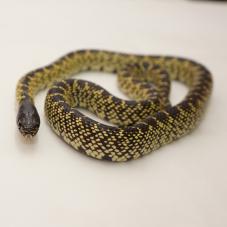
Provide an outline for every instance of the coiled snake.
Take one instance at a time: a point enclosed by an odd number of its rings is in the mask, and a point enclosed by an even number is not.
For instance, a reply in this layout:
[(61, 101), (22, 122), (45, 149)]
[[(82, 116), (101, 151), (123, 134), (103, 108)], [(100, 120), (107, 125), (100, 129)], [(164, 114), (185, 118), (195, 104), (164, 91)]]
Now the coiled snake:
[[(17, 85), (16, 93), (19, 106), (17, 117), (18, 127), (23, 136), (32, 137), (37, 133), (40, 123), (40, 119), (33, 100), (37, 92), (47, 87), (52, 86), (48, 92), (45, 103), (45, 113), (52, 129), (65, 141), (77, 150), (93, 158), (114, 161), (124, 161), (135, 159), (179, 138), (188, 133), (197, 125), (203, 113), (212, 88), (212, 80), (210, 72), (202, 65), (194, 61), (178, 57), (160, 56), (133, 55), (101, 50), (80, 50), (68, 54), (49, 65), (30, 72), (20, 79)], [(112, 95), (99, 86), (87, 81), (66, 79), (80, 72), (89, 70), (114, 73), (118, 75), (118, 81), (121, 88), (133, 100), (122, 100)], [(168, 98), (171, 80), (177, 80), (189, 86), (189, 91), (184, 100), (172, 107)], [(78, 111), (77, 107), (86, 108), (101, 118), (115, 124), (116, 126), (105, 125), (89, 118)]]

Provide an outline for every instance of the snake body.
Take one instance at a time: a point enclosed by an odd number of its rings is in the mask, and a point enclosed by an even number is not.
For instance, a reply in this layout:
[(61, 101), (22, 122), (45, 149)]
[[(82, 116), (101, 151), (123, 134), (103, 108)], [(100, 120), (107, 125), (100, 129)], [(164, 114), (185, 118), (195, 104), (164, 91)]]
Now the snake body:
[[(34, 136), (39, 129), (40, 119), (34, 103), (34, 97), (40, 90), (52, 86), (48, 92), (45, 103), (45, 113), (49, 123), (54, 132), (75, 149), (93, 158), (114, 161), (125, 161), (138, 158), (189, 133), (198, 123), (203, 113), (212, 89), (212, 78), (210, 72), (201, 64), (191, 60), (177, 57), (127, 54), (101, 50), (79, 50), (66, 55), (51, 64), (28, 73), (19, 80), (16, 91), (19, 108), (17, 116), (17, 122), (20, 132), (25, 136)], [(88, 81), (68, 79), (73, 75), (85, 71), (100, 71), (117, 74), (119, 85), (124, 92), (135, 100), (122, 100), (112, 95), (104, 89), (97, 85)], [(171, 106), (169, 99), (170, 84), (171, 80), (177, 80), (188, 86), (189, 90), (185, 98), (175, 106)], [(78, 112), (77, 107), (85, 108), (102, 118), (116, 125), (112, 126), (97, 122)]]

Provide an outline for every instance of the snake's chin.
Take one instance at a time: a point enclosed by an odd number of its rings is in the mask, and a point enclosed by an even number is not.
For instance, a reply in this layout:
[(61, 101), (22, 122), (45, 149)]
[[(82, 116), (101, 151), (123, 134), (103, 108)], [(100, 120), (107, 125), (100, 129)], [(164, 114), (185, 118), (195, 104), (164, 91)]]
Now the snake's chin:
[(26, 134), (22, 136), (27, 140), (33, 140), (31, 139), (35, 136), (32, 135)]
[(25, 125), (24, 125), (19, 122), (18, 124), (18, 128), (21, 135), (26, 139), (32, 139), (37, 133), (39, 129), (40, 128), (34, 127), (36, 128), (30, 127), (25, 127)]
[(37, 135), (38, 130), (36, 130), (33, 132), (26, 132), (23, 130), (19, 128), (19, 130), (21, 134), (25, 139), (29, 139), (29, 140), (33, 138), (34, 136), (35, 138), (36, 133)]

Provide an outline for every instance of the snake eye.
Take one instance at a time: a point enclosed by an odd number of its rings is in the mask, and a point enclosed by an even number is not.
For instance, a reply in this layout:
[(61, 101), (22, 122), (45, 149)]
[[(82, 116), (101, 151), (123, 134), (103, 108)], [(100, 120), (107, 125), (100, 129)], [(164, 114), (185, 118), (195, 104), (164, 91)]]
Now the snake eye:
[(19, 130), (21, 129), (22, 125), (21, 121), (19, 120), (17, 123)]

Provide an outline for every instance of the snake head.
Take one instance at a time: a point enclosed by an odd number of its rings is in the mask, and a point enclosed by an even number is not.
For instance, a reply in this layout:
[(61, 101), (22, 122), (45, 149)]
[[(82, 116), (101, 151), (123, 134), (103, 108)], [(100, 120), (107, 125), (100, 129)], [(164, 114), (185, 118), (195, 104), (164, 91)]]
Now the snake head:
[(18, 128), (21, 133), (24, 137), (31, 137), (35, 136), (38, 131), (40, 124), (40, 118), (36, 109), (36, 108), (32, 102), (28, 99), (24, 99), (20, 104), (17, 116), (17, 122)]

